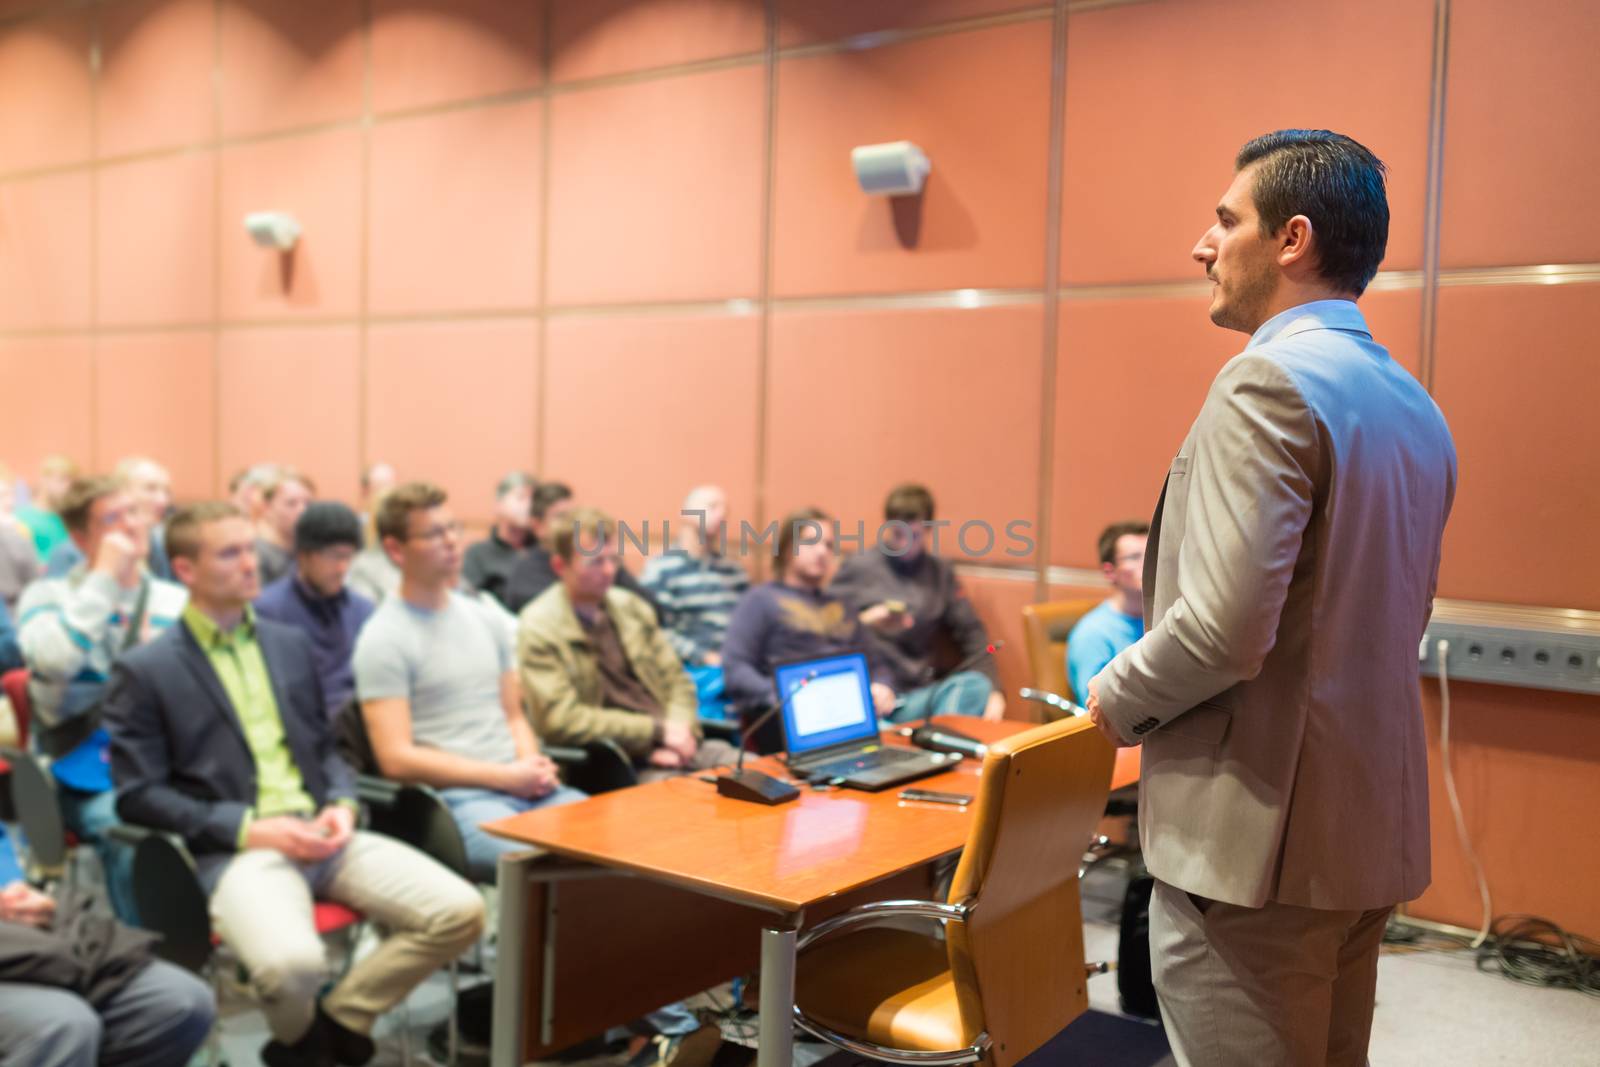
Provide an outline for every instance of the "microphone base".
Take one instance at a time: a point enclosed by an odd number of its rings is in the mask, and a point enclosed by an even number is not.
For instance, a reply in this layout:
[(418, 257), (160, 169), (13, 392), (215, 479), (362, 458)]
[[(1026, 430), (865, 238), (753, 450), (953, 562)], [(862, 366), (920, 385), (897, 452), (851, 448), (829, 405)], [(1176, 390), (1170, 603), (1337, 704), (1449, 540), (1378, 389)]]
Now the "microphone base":
[(930, 751), (950, 753), (972, 758), (980, 761), (986, 756), (987, 746), (976, 739), (964, 734), (941, 727), (921, 726), (911, 731), (910, 738), (914, 745)]
[(734, 799), (769, 805), (775, 805), (795, 800), (801, 792), (791, 784), (754, 770), (738, 770), (716, 778), (716, 787), (719, 795)]

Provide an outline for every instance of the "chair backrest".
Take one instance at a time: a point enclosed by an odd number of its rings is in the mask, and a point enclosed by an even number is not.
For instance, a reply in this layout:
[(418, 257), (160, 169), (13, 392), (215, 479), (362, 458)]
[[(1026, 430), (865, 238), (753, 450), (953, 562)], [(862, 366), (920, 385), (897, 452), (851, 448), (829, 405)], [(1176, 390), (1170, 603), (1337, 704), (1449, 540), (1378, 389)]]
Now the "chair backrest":
[(28, 691), (29, 671), (25, 668), (17, 668), (0, 675), (0, 689), (11, 704), (17, 730), (17, 747), (27, 750), (31, 718), (31, 702)]
[(1101, 602), (1104, 598), (1086, 598), (1027, 605), (1022, 608), (1025, 638), (1033, 687), (1066, 697), (1081, 704), (1084, 696), (1073, 692), (1066, 672), (1065, 661), (1069, 633), (1079, 620)]
[(1081, 858), (1105, 807), (1115, 752), (1089, 719), (1069, 718), (1023, 732), (991, 746), (985, 759), (971, 833), (953, 879), (949, 901), (972, 905), (968, 920), (948, 926), (947, 947), (964, 1027), (987, 1031), (993, 1043), (990, 1054), (993, 1067), (1009, 1067), (1047, 1042), (1088, 1006), (1078, 874)]

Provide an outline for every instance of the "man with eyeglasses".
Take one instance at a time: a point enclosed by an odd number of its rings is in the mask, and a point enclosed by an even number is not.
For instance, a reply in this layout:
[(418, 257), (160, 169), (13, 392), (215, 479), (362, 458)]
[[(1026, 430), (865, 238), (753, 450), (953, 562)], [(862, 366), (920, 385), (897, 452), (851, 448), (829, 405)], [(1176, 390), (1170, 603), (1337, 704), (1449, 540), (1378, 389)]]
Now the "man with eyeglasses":
[(479, 830), (479, 824), (545, 806), (582, 800), (585, 794), (561, 785), (553, 761), (543, 755), (524, 711), (510, 628), (501, 613), (459, 591), (464, 546), (461, 525), (452, 517), (443, 489), (415, 481), (388, 492), (377, 510), (375, 523), (383, 548), (402, 574), (399, 590), (382, 602), (358, 637), (354, 658), (356, 690), (374, 757), (385, 777), (434, 786), (449, 806), (465, 843), (471, 874), (478, 881), (493, 881), (499, 854), (522, 847)]
[(114, 662), (125, 652), (163, 633), (180, 618), (188, 597), (183, 586), (151, 575), (146, 566), (149, 539), (148, 512), (138, 506), (122, 481), (111, 477), (74, 478), (61, 498), (58, 510), (83, 561), (61, 577), (39, 579), (28, 587), (18, 603), (18, 640), (29, 675), (29, 690), (34, 718), (30, 741), (51, 766), (67, 828), (94, 846), (104, 868), (108, 893), (115, 912), (125, 923), (136, 923), (130, 850), (110, 840), (107, 832), (118, 822), (107, 759), (108, 735), (101, 725), (101, 703)]
[(1086, 699), (1088, 682), (1124, 649), (1138, 640), (1144, 633), (1142, 582), (1144, 556), (1149, 528), (1146, 522), (1124, 521), (1107, 526), (1099, 536), (1097, 545), (1101, 571), (1113, 591), (1112, 595), (1081, 618), (1068, 635), (1066, 664), (1073, 700), (1081, 702)]

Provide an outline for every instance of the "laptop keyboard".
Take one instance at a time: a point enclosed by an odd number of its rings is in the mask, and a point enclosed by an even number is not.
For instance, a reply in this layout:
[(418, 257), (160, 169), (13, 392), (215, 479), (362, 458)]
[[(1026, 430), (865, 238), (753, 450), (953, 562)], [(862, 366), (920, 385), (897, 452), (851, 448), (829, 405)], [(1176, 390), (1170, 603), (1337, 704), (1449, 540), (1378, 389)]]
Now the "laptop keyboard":
[(853, 755), (821, 764), (794, 768), (797, 773), (802, 773), (810, 778), (828, 778), (839, 777), (894, 764), (927, 755), (921, 751), (902, 748), (883, 747), (869, 753)]

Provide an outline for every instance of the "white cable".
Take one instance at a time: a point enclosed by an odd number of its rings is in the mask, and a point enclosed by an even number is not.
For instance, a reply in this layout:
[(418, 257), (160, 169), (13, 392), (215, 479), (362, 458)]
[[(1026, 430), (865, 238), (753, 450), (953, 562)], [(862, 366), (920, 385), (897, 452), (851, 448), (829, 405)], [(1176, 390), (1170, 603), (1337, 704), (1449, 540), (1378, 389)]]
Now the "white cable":
[(1450, 700), (1448, 687), (1447, 664), (1448, 640), (1440, 639), (1436, 646), (1441, 704), (1441, 755), (1445, 784), (1461, 846), (1474, 868), (1482, 905), (1482, 925), (1471, 947), (1480, 947), (1487, 939), (1491, 927), (1492, 915), (1491, 897), (1483, 867), (1470, 841), (1455, 784), (1450, 755)]

